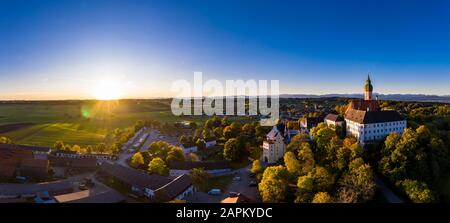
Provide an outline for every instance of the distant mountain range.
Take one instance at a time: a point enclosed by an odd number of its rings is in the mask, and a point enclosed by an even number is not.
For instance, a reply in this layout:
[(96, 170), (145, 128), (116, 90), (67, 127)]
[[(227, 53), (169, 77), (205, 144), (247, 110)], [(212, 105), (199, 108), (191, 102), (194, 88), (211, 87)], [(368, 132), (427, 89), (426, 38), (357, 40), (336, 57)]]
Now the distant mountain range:
[[(439, 102), (450, 103), (450, 95), (441, 96), (437, 95), (412, 94), (378, 94), (374, 93), (375, 97), (377, 95), (379, 100), (384, 100), (407, 101), (430, 102)], [(323, 98), (330, 97), (353, 98), (364, 98), (363, 94), (326, 94), (322, 95), (304, 94), (281, 94), (279, 98)]]

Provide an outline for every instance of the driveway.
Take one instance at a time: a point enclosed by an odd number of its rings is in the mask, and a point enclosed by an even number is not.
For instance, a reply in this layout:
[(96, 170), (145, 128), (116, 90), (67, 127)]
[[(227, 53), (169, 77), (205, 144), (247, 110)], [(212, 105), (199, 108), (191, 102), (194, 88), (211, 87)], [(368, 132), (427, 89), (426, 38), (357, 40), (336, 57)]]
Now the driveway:
[(377, 185), (380, 189), (383, 195), (388, 202), (389, 203), (404, 203), (403, 199), (402, 199), (393, 193), (384, 183), (380, 178), (376, 177), (375, 176), (375, 181)]
[(256, 181), (256, 179), (249, 176), (249, 169), (251, 168), (251, 164), (247, 166), (236, 171), (238, 173), (234, 176), (238, 176), (242, 179), (239, 181), (232, 181), (225, 192), (222, 195), (222, 199), (228, 197), (230, 191), (231, 192), (237, 192), (243, 194), (254, 202), (261, 202), (261, 199), (257, 187), (249, 187), (250, 182), (252, 181)]
[(197, 192), (186, 200), (190, 203), (220, 203), (223, 199), (227, 198), (230, 192), (237, 192), (243, 194), (254, 202), (261, 202), (261, 200), (257, 187), (249, 187), (248, 184), (256, 178), (250, 178), (248, 169), (251, 168), (251, 164), (235, 171), (237, 173), (233, 176), (240, 176), (242, 180), (238, 181), (232, 181), (228, 186), (226, 190), (219, 196), (209, 195), (203, 192)]

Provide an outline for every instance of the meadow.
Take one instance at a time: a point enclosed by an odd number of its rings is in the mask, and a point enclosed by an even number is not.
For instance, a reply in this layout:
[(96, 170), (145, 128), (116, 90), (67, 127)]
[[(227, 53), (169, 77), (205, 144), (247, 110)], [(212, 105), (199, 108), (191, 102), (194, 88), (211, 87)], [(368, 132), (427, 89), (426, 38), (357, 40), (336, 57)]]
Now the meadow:
[(119, 101), (66, 101), (44, 102), (4, 102), (0, 104), (0, 135), (8, 137), (18, 144), (44, 146), (52, 146), (58, 140), (64, 141), (65, 143), (83, 145), (94, 145), (103, 142), (107, 143), (111, 140), (114, 129), (119, 128), (127, 128), (132, 126), (139, 120), (157, 120), (162, 123), (166, 122), (170, 123), (185, 120), (183, 118), (175, 116), (171, 113), (169, 105), (170, 102), (166, 100), (159, 101), (151, 100), (123, 100)]

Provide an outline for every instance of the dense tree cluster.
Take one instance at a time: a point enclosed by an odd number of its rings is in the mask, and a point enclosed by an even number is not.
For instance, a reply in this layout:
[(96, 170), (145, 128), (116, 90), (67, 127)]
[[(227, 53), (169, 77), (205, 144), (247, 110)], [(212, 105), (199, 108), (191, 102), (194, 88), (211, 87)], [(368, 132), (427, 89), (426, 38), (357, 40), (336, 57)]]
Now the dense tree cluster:
[(79, 145), (73, 145), (67, 144), (62, 141), (58, 141), (53, 145), (52, 149), (56, 151), (67, 151), (79, 153), (84, 154), (100, 153), (101, 154), (116, 154), (118, 153), (120, 149), (119, 148), (116, 144), (108, 145), (104, 143), (100, 143), (94, 146), (90, 145), (84, 146), (83, 147)]
[[(394, 183), (401, 188), (412, 201), (417, 202), (429, 202), (435, 199), (429, 188), (434, 186), (439, 180), (442, 172), (448, 170), (450, 163), (450, 152), (444, 141), (435, 134), (425, 125), (421, 125), (415, 130), (409, 128), (404, 131), (403, 134), (393, 133), (388, 136), (384, 142), (384, 146), (381, 152), (381, 158), (379, 162), (379, 170)], [(417, 190), (424, 194), (421, 196), (417, 196)]]
[(197, 189), (195, 190), (203, 191), (207, 191), (207, 189), (209, 186), (209, 181), (211, 177), (211, 175), (207, 173), (204, 169), (200, 168), (195, 168), (193, 169), (192, 169), (189, 175), (190, 176), (194, 186)]
[(181, 136), (179, 140), (184, 147), (197, 146), (200, 151), (204, 148), (207, 141), (214, 140), (219, 141), (223, 147), (223, 151), (222, 158), (232, 161), (238, 161), (243, 159), (250, 154), (250, 147), (258, 147), (262, 142), (264, 136), (269, 128), (260, 126), (259, 122), (256, 121), (243, 124), (237, 121), (231, 122), (227, 116), (220, 118), (215, 116), (205, 121), (204, 125), (195, 130), (194, 136)]
[(131, 157), (130, 161), (130, 165), (135, 168), (147, 169), (149, 172), (154, 173), (161, 175), (166, 175), (168, 170), (166, 171), (168, 163), (175, 161), (184, 161), (185, 159), (184, 153), (183, 149), (177, 146), (172, 145), (165, 141), (157, 141), (150, 144), (146, 151), (141, 151), (137, 152)]
[(299, 135), (294, 138), (288, 146), (283, 160), (284, 165), (273, 167), (269, 167), (265, 170), (261, 181), (259, 185), (259, 189), (264, 202), (285, 202), (293, 201), (301, 203), (346, 202), (366, 202), (371, 200), (375, 193), (375, 189), (374, 175), (371, 166), (362, 160), (363, 154), (363, 150), (359, 145), (354, 138), (349, 137), (342, 140), (335, 131), (329, 128), (324, 123), (311, 130), (314, 140), (310, 143), (302, 140), (305, 136)]

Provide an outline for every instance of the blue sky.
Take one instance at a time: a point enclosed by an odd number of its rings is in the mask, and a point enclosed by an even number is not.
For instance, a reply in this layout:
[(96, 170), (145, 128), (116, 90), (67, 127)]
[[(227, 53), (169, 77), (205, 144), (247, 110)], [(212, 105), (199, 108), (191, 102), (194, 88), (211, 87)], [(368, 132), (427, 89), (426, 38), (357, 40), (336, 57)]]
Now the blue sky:
[(8, 1), (0, 0), (0, 99), (39, 99), (92, 98), (99, 81), (113, 80), (123, 92), (122, 97), (146, 98), (172, 96), (167, 90), (176, 79), (192, 80), (194, 71), (204, 72), (204, 79), (255, 79), (280, 80), (281, 93), (324, 94), (329, 93), (360, 93), (368, 72), (372, 73), (375, 91), (383, 94), (402, 93), (415, 93), (449, 95), (450, 77), (450, 3), (443, 1), (416, 1), (412, 0), (386, 1), (237, 1), (232, 0), (198, 1), (102, 0)]

